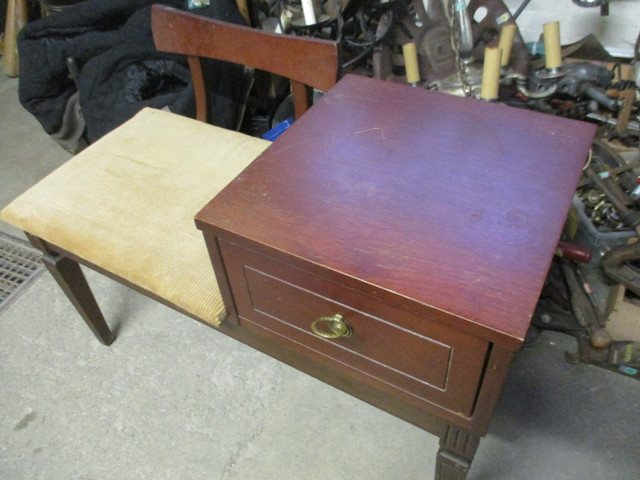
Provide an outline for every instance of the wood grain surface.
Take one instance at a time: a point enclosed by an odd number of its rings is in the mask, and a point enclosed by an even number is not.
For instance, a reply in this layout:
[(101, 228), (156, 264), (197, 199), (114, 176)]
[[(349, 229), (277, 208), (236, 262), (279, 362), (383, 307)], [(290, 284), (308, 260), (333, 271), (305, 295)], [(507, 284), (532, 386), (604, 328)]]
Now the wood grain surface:
[(388, 301), (405, 300), (410, 311), (445, 312), (440, 321), (512, 348), (518, 348), (525, 335), (595, 131), (593, 125), (476, 100), (455, 97), (398, 84), (348, 75), (196, 216), (201, 229), (211, 225), (276, 251), (358, 283), (360, 290)]

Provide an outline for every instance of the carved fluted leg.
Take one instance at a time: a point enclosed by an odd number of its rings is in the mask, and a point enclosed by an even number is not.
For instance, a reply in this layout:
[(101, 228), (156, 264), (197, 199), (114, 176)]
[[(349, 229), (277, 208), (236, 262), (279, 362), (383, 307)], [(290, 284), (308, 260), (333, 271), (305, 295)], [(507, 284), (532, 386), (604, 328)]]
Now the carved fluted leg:
[(458, 427), (451, 425), (446, 425), (444, 428), (440, 438), (440, 448), (437, 456), (435, 480), (464, 480), (466, 477), (479, 443), (480, 437)]

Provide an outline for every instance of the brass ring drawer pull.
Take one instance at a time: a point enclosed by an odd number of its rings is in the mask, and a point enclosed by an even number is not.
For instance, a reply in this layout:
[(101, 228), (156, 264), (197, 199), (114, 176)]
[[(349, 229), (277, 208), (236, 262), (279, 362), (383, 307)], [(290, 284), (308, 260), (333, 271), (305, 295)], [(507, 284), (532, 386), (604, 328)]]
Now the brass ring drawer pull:
[(320, 317), (313, 321), (311, 325), (311, 330), (318, 336), (328, 339), (335, 339), (343, 337), (350, 337), (353, 333), (351, 326), (347, 324), (342, 315), (337, 314), (330, 316)]

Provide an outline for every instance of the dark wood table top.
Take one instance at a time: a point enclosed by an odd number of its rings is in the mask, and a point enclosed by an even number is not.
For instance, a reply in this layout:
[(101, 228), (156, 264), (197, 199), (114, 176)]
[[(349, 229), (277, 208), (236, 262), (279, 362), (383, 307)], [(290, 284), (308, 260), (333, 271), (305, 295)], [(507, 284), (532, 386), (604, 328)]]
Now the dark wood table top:
[(445, 312), (470, 331), (516, 349), (525, 336), (596, 128), (592, 125), (473, 99), (467, 99), (348, 74), (201, 212), (196, 221), (213, 224), (231, 232), (363, 282), (375, 290), (408, 299), (428, 310)]

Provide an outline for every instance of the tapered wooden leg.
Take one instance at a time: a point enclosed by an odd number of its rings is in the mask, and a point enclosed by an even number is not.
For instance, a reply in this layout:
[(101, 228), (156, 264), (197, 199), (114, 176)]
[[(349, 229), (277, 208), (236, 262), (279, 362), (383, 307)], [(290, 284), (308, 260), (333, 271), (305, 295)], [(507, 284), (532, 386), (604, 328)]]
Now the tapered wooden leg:
[(464, 480), (470, 467), (479, 443), (480, 437), (458, 427), (451, 425), (446, 425), (444, 428), (440, 438), (440, 447), (436, 461), (436, 467), (435, 480)]
[(73, 260), (50, 251), (39, 238), (29, 235), (29, 239), (34, 246), (43, 252), (42, 261), (96, 337), (101, 343), (108, 346), (112, 344), (115, 338), (104, 318), (102, 313), (78, 263)]

